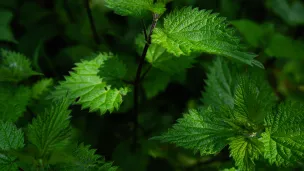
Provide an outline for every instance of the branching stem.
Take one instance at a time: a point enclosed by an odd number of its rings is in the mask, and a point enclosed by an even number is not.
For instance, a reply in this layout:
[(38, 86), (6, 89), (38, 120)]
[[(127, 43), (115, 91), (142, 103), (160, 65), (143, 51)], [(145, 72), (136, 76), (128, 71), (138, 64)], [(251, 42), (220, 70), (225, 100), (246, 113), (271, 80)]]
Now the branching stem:
[[(159, 16), (160, 15), (154, 14), (153, 15), (153, 20), (152, 24), (150, 28), (149, 34), (147, 37), (146, 43), (143, 50), (137, 70), (135, 79), (134, 84), (134, 112), (133, 110), (134, 118), (134, 127), (133, 144), (135, 148), (137, 144), (137, 133), (139, 125), (138, 124), (138, 119), (139, 111), (138, 106), (139, 106), (138, 102), (139, 96), (139, 92), (140, 84), (143, 79), (143, 77), (141, 77), (141, 73), (143, 68), (143, 66), (147, 52), (151, 43), (151, 37), (154, 29), (155, 29)], [(145, 72), (145, 74), (144, 77), (146, 74)]]

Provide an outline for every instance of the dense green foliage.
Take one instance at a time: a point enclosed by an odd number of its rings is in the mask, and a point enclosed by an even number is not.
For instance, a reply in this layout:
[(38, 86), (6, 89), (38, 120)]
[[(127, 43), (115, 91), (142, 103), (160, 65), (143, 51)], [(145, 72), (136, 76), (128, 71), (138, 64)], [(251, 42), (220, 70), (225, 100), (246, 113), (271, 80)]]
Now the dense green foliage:
[(152, 170), (175, 171), (220, 170), (229, 171), (282, 170), (304, 170), (304, 3), (299, 0), (217, 0), (213, 1), (187, 0), (13, 0), (0, 2), (0, 171), (148, 171)]

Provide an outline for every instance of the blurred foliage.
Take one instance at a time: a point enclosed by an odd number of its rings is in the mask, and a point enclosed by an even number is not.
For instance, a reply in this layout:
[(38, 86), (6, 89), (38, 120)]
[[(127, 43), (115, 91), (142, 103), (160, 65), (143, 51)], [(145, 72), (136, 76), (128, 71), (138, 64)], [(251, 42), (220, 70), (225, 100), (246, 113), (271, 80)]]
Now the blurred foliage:
[[(93, 31), (88, 15), (85, 0), (9, 0), (0, 2), (0, 47), (19, 52), (30, 58), (32, 62), (32, 68), (43, 75), (32, 74), (29, 80), (23, 82), (26, 86), (7, 91), (1, 90), (1, 101), (7, 101), (8, 96), (18, 100), (18, 96), (27, 96), (27, 85), (33, 85), (33, 99), (27, 109), (25, 116), (19, 119), (16, 126), (20, 127), (31, 120), (33, 113), (41, 113), (45, 107), (50, 105), (46, 93), (74, 67), (74, 63), (91, 58), (92, 53), (101, 52), (115, 52), (126, 64), (128, 80), (133, 80), (139, 56), (137, 52), (136, 42), (143, 29), (141, 18), (119, 16), (105, 6), (104, 0), (90, 0), (89, 5), (93, 17), (97, 35)], [(114, 165), (125, 171), (162, 171), (235, 170), (227, 148), (215, 156), (200, 157), (187, 150), (170, 145), (147, 140), (151, 137), (157, 135), (166, 130), (188, 109), (200, 106), (201, 91), (205, 90), (205, 81), (207, 68), (212, 62), (210, 55), (200, 54), (195, 63), (189, 62), (194, 67), (183, 73), (171, 74), (166, 75), (158, 70), (169, 69), (164, 66), (157, 65), (157, 57), (151, 57), (158, 69), (152, 69), (148, 74), (140, 96), (140, 113), (139, 117), (140, 131), (140, 139), (137, 150), (133, 151), (131, 138), (134, 125), (132, 119), (133, 94), (129, 93), (125, 98), (125, 102), (115, 114), (100, 116), (87, 110), (81, 110), (79, 106), (73, 106), (71, 122), (74, 136), (86, 144), (91, 144), (93, 148), (97, 149), (97, 153), (105, 157), (107, 161), (114, 161)], [(202, 9), (210, 9), (228, 18), (232, 26), (237, 28), (239, 34), (252, 51), (259, 55), (257, 59), (263, 63), (267, 71), (268, 79), (277, 95), (280, 99), (296, 99), (304, 101), (304, 3), (299, 0), (186, 0), (162, 0), (167, 2), (168, 11), (186, 6), (193, 6)], [(257, 170), (289, 170), (287, 169), (277, 169), (264, 163), (257, 163)], [(151, 21), (152, 17), (144, 14), (142, 18), (147, 27)], [(298, 170), (304, 170), (304, 166), (300, 165)], [(185, 68), (171, 68), (175, 70)]]

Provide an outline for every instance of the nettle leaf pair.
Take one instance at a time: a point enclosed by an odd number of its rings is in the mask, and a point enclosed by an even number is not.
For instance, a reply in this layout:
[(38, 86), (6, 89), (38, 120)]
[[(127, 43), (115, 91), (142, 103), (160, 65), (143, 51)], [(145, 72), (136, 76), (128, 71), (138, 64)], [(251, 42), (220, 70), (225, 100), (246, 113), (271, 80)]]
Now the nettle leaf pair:
[[(211, 11), (201, 10), (188, 7), (179, 10), (175, 10), (165, 17), (163, 27), (157, 27), (151, 31), (151, 44), (141, 35), (136, 38), (136, 43), (140, 52), (144, 49), (145, 44), (149, 44), (145, 58), (153, 67), (158, 69), (167, 74), (176, 74), (184, 71), (192, 66), (198, 53), (206, 53), (220, 55), (243, 62), (247, 64), (263, 67), (258, 61), (254, 60), (255, 55), (243, 51), (243, 47), (240, 43), (240, 39), (235, 34), (234, 29), (229, 28), (224, 18), (218, 16), (218, 14), (211, 14)], [(101, 115), (108, 111), (111, 112), (118, 109), (122, 102), (125, 95), (131, 91), (130, 87), (127, 83), (135, 80), (124, 80), (129, 68), (117, 56), (110, 53), (99, 53), (94, 59), (83, 61), (77, 64), (71, 73), (60, 84), (52, 95), (53, 98), (59, 98), (68, 93), (71, 100), (78, 99), (76, 103), (81, 104), (84, 109), (88, 108), (92, 111), (100, 111)], [(162, 0), (155, 3), (151, 0), (106, 0), (106, 6), (113, 9), (117, 14), (125, 16), (142, 17), (152, 12), (154, 16), (155, 23), (165, 11), (165, 4)]]
[[(118, 167), (112, 167), (112, 163), (106, 163), (100, 156), (95, 154), (95, 150), (91, 149), (87, 146), (71, 141), (72, 133), (72, 129), (70, 123), (70, 115), (71, 111), (67, 108), (71, 105), (65, 98), (61, 99), (55, 102), (42, 113), (32, 113), (28, 106), (35, 104), (35, 101), (39, 101), (46, 97), (53, 83), (52, 79), (42, 79), (32, 85), (27, 85), (26, 80), (30, 77), (36, 75), (42, 75), (32, 69), (30, 61), (24, 55), (17, 53), (4, 50), (1, 50), (0, 59), (0, 115), (0, 171), (30, 170), (45, 169), (50, 169), (71, 171), (80, 170), (98, 170), (102, 171), (111, 170), (115, 171)], [(32, 114), (34, 118), (31, 124), (28, 124), (24, 134), (24, 130), (17, 128), (19, 118), (25, 115), (26, 111)]]
[(244, 74), (236, 74), (222, 58), (217, 58), (210, 70), (206, 82), (207, 86), (202, 99), (205, 106), (196, 110), (192, 109), (181, 119), (166, 133), (161, 136), (152, 138), (154, 139), (172, 143), (185, 148), (190, 149), (203, 155), (216, 154), (220, 152), (225, 146), (229, 145), (230, 153), (236, 164), (240, 170), (254, 170), (255, 166), (255, 161), (265, 159), (271, 164), (278, 166), (290, 166), (304, 159), (304, 136), (303, 132), (304, 128), (304, 105), (300, 103), (292, 101), (287, 101), (276, 105), (274, 96), (271, 89), (263, 77), (263, 73), (255, 70), (252, 72)]

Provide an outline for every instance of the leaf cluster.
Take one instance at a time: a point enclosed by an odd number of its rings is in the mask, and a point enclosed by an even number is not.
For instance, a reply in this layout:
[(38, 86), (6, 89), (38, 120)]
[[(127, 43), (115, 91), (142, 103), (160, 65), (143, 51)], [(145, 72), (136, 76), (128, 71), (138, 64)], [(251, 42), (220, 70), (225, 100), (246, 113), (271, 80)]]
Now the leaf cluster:
[[(112, 166), (112, 163), (108, 163), (98, 155), (96, 155), (94, 150), (82, 144), (76, 145), (72, 137), (72, 127), (70, 123), (71, 111), (67, 109), (70, 105), (69, 99), (64, 97), (55, 101), (41, 113), (32, 113), (30, 107), (38, 100), (43, 101), (50, 89), (53, 83), (52, 79), (45, 78), (38, 81), (31, 86), (21, 82), (38, 73), (32, 70), (30, 61), (24, 56), (18, 53), (2, 50), (2, 54), (1, 72), (7, 74), (1, 77), (0, 88), (0, 95), (1, 93), (0, 104), (1, 108), (0, 113), (1, 118), (0, 123), (0, 171), (30, 170), (44, 169), (53, 170), (90, 170), (98, 170), (102, 171), (111, 170), (115, 171), (117, 167)], [(17, 127), (19, 119), (25, 116), (26, 112), (35, 115), (31, 123), (26, 125), (26, 129), (21, 129)]]
[[(268, 23), (258, 24), (249, 20), (235, 20), (230, 23), (225, 18), (209, 10), (190, 7), (191, 4), (213, 4), (215, 1), (136, 0), (70, 1), (55, 0), (51, 10), (35, 2), (17, 3), (14, 0), (0, 3), (0, 41), (11, 44), (22, 53), (2, 49), (0, 53), (0, 171), (14, 170), (115, 171), (119, 168), (107, 161), (86, 143), (104, 148), (99, 153), (112, 150), (104, 142), (100, 143), (94, 140), (107, 140), (110, 147), (116, 147), (113, 153), (113, 160), (119, 165), (121, 170), (144, 170), (152, 164), (155, 171), (155, 164), (147, 162), (152, 158), (165, 159), (175, 168), (160, 168), (164, 170), (180, 170), (186, 166), (198, 168), (201, 162), (205, 167), (219, 167), (216, 158), (226, 147), (236, 166), (226, 170), (255, 170), (259, 162), (276, 167), (292, 167), (303, 161), (304, 157), (304, 111), (303, 103), (290, 99), (276, 99), (277, 87), (269, 85), (266, 72), (276, 72), (280, 75), (281, 70), (262, 70), (264, 64), (268, 68), (270, 58), (283, 63), (283, 72), (287, 74), (292, 73), (298, 90), (303, 92), (302, 59), (304, 53), (302, 41), (282, 33), (290, 28), (285, 27), (275, 30), (276, 26)], [(297, 0), (290, 2), (283, 0), (266, 0), (265, 4), (267, 8), (292, 27), (293, 37), (302, 32), (295, 27), (303, 24), (303, 3)], [(208, 70), (200, 102), (196, 102), (202, 87), (204, 71), (201, 66), (208, 65), (208, 56), (216, 56)], [(148, 136), (155, 140), (171, 143), (198, 154), (194, 155), (180, 149), (170, 153), (173, 147), (160, 145), (155, 141), (148, 141)], [(184, 102), (189, 109), (167, 132), (159, 136), (159, 131), (170, 126), (175, 117), (185, 107)], [(14, 37), (11, 26), (19, 24), (26, 34), (18, 35), (18, 45)], [(239, 4), (230, 0), (220, 2), (227, 11), (227, 5), (236, 10)], [(243, 35), (251, 50), (259, 54), (251, 53), (241, 40), (236, 30)], [(167, 87), (178, 89), (167, 97)], [(61, 48), (50, 50), (47, 46), (52, 43)], [(147, 28), (145, 20), (149, 18), (153, 23)], [(21, 13), (13, 20), (13, 10)], [(184, 8), (169, 9), (183, 3)], [(95, 115), (85, 113), (96, 113), (102, 115), (98, 120)], [(238, 12), (234, 11), (228, 15), (233, 17)], [(82, 108), (73, 107), (73, 111), (69, 108), (73, 105), (78, 105)], [(63, 66), (70, 66), (74, 65), (73, 69), (67, 69)], [(61, 73), (71, 70), (61, 78)], [(6, 7), (2, 9), (2, 4), (11, 4)], [(125, 17), (116, 17), (112, 12)], [(50, 18), (55, 24), (49, 24)], [(121, 115), (108, 114), (117, 112)], [(143, 28), (138, 27), (140, 22)], [(196, 91), (196, 86), (201, 88)], [(143, 33), (139, 34), (141, 28)]]
[(196, 110), (192, 109), (182, 118), (166, 133), (153, 139), (160, 140), (164, 142), (174, 143), (179, 146), (190, 149), (195, 152), (200, 152), (201, 155), (216, 154), (220, 152), (225, 146), (229, 145), (230, 155), (235, 161), (236, 166), (241, 170), (254, 170), (256, 161), (265, 159), (268, 162), (277, 166), (292, 166), (303, 159), (303, 136), (301, 132), (303, 131), (303, 104), (295, 101), (288, 101), (275, 104), (276, 99), (270, 87), (261, 72), (257, 71), (244, 74), (239, 74), (230, 69), (228, 63), (221, 58), (217, 58), (211, 67), (206, 82), (207, 86), (202, 98), (205, 106)]

